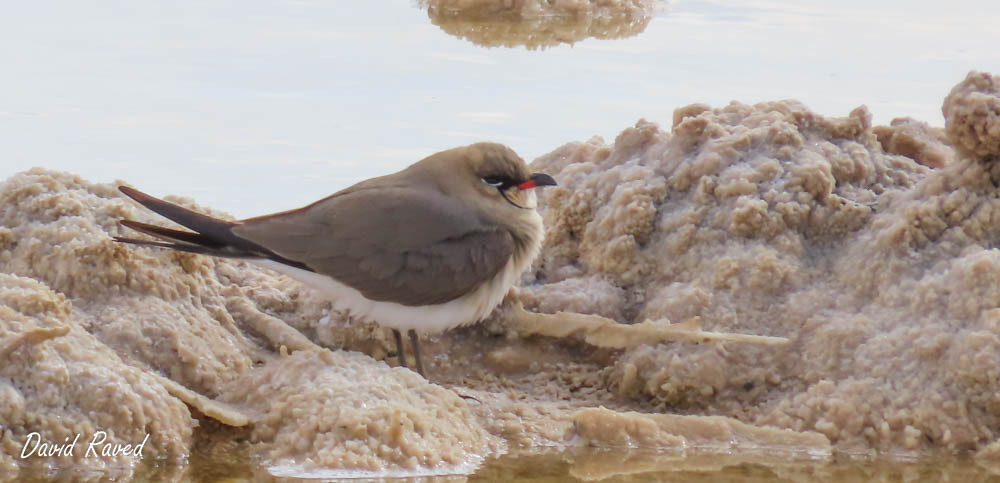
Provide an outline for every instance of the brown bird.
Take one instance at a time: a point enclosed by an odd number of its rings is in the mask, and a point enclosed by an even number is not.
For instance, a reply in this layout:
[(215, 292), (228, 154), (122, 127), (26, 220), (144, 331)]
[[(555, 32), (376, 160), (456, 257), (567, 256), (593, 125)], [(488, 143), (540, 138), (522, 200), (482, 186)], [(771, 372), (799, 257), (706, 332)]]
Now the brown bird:
[(436, 153), (396, 173), (366, 180), (302, 208), (233, 222), (212, 218), (120, 185), (120, 190), (143, 206), (193, 231), (175, 230), (129, 220), (122, 221), (122, 225), (166, 241), (115, 237), (118, 242), (160, 247), (220, 257), (241, 258), (292, 277), (330, 297), (337, 308), (393, 329), (400, 365), (407, 367), (400, 331), (408, 331), (418, 372), (423, 375), (417, 333), (435, 333), (480, 321), (490, 314), (538, 253), (544, 233), (533, 188), (557, 184), (548, 174), (530, 172), (525, 162), (510, 148), (496, 143), (479, 143)]

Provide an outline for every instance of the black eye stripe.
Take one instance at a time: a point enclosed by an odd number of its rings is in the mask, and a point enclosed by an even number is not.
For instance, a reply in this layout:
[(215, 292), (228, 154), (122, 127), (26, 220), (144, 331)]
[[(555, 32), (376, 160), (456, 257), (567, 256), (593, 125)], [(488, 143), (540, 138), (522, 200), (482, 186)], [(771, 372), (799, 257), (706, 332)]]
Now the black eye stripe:
[(513, 182), (508, 178), (504, 176), (486, 176), (481, 179), (485, 183), (498, 188), (502, 188), (512, 186)]

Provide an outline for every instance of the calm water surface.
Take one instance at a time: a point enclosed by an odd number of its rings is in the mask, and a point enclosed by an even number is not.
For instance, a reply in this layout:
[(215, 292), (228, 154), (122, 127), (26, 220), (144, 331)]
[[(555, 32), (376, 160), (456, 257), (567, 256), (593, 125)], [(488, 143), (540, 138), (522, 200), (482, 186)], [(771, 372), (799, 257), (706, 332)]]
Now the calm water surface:
[(0, 20), (0, 179), (33, 166), (69, 170), (101, 183), (120, 178), (155, 194), (179, 194), (242, 217), (296, 207), (367, 177), (394, 171), (432, 152), (480, 140), (507, 142), (529, 160), (567, 142), (599, 135), (609, 140), (641, 117), (669, 126), (674, 108), (700, 101), (719, 106), (735, 99), (747, 103), (796, 97), (821, 114), (842, 116), (861, 103), (870, 106), (877, 123), (908, 115), (939, 125), (942, 97), (971, 69), (1000, 72), (1000, 2), (993, 0), (947, 2), (913, 1), (678, 0), (667, 2), (638, 35), (614, 40), (588, 39), (541, 50), (481, 46), (443, 31), (414, 0), (342, 1), (172, 1), (86, 2), (57, 0), (40, 2), (6, 2)]
[[(714, 482), (718, 481), (747, 482), (957, 482), (966, 483), (1000, 481), (1000, 467), (990, 469), (966, 458), (935, 459), (916, 461), (903, 461), (838, 459), (834, 461), (814, 461), (762, 455), (699, 455), (683, 457), (664, 453), (577, 448), (567, 451), (515, 452), (486, 462), (474, 475), (379, 479), (357, 478), (349, 481), (448, 482), (492, 482), (507, 481), (524, 483), (591, 482), (622, 483), (645, 482)], [(218, 482), (262, 482), (300, 483), (332, 480), (316, 479), (278, 478), (253, 464), (245, 454), (223, 452), (208, 458), (192, 454), (191, 466), (151, 468), (144, 469), (131, 476), (118, 475), (115, 479), (127, 481)], [(38, 474), (20, 478), (21, 482), (46, 481), (107, 481), (114, 473), (93, 474), (65, 472)]]

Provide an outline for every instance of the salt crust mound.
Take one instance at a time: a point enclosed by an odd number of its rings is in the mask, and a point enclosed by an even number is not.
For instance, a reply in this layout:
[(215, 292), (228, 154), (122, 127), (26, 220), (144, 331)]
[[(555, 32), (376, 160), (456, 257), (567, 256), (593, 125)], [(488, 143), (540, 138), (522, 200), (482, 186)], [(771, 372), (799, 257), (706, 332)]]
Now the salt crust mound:
[[(361, 473), (384, 476), (386, 470), (418, 471), (422, 468), (453, 468), (455, 472), (473, 471), (484, 455), (499, 452), (501, 445), (500, 440), (489, 435), (477, 423), (465, 402), (454, 393), (437, 385), (431, 385), (412, 371), (400, 368), (389, 370), (360, 353), (323, 351), (319, 357), (309, 351), (299, 351), (281, 358), (251, 373), (249, 377), (235, 383), (224, 399), (261, 415), (254, 426), (252, 436), (257, 440), (267, 442), (261, 446), (274, 464), (294, 466), (349, 469), (355, 477)], [(300, 414), (308, 414), (308, 418), (296, 425), (288, 425), (289, 420), (302, 419)]]
[(830, 451), (830, 441), (821, 434), (752, 426), (726, 417), (685, 416), (662, 414), (645, 414), (630, 412), (617, 412), (602, 408), (589, 408), (577, 411), (572, 418), (578, 434), (591, 446), (666, 449), (685, 451), (712, 449), (725, 451), (738, 448), (742, 450), (776, 450), (827, 455)]
[(1000, 78), (988, 73), (970, 72), (965, 80), (957, 85), (945, 99), (942, 108), (946, 121), (946, 130), (955, 147), (968, 157), (996, 159), (1000, 157)]
[[(1000, 236), (1000, 164), (962, 157), (935, 171), (903, 156), (884, 153), (863, 106), (844, 118), (823, 118), (791, 100), (750, 106), (737, 103), (716, 110), (698, 104), (676, 110), (672, 133), (644, 120), (622, 132), (611, 146), (599, 139), (567, 145), (535, 161), (533, 168), (551, 174), (561, 185), (547, 190), (543, 199), (547, 238), (537, 270), (527, 276), (520, 296), (527, 306), (549, 311), (566, 309), (621, 316), (632, 321), (700, 317), (705, 329), (789, 337), (794, 342), (782, 350), (742, 344), (704, 345), (676, 344), (638, 347), (621, 354), (606, 375), (609, 388), (641, 401), (652, 401), (662, 411), (725, 415), (750, 423), (824, 434), (839, 451), (912, 453), (934, 449), (971, 450), (997, 439), (1000, 391), (1000, 253), (992, 247)], [(996, 99), (982, 94), (984, 75), (972, 75), (950, 95), (944, 112), (984, 112)], [(985, 133), (975, 145), (949, 128), (951, 142), (986, 155)], [(992, 125), (962, 117), (976, 126)]]
[(421, 0), (421, 4), (426, 7), (431, 21), (449, 34), (466, 39), (476, 44), (489, 47), (498, 46), (511, 47), (524, 46), (530, 49), (542, 49), (561, 44), (571, 44), (589, 37), (607, 39), (629, 37), (641, 33), (650, 21), (657, 4), (657, 0), (511, 0), (500, 2), (493, 0)]
[[(476, 425), (462, 399), (405, 371), (394, 370), (366, 356), (322, 350), (287, 327), (281, 320), (296, 321), (322, 310), (295, 282), (240, 262), (122, 245), (112, 241), (122, 219), (164, 223), (122, 197), (113, 185), (93, 184), (71, 174), (36, 169), (13, 176), (0, 184), (0, 364), (0, 465), (13, 466), (29, 433), (38, 430), (47, 441), (59, 442), (78, 433), (86, 440), (97, 430), (107, 431), (111, 440), (124, 443), (139, 442), (149, 433), (143, 456), (182, 459), (189, 453), (196, 421), (186, 405), (166, 392), (162, 377), (251, 416), (251, 440), (265, 465), (294, 459), (306, 466), (378, 471), (413, 470), (450, 472), (499, 448), (498, 440)], [(137, 462), (131, 458), (87, 458), (77, 449), (74, 462), (50, 458), (28, 459), (29, 464), (127, 467)], [(379, 427), (388, 420), (401, 424), (387, 433), (362, 429)], [(282, 357), (286, 347), (297, 350), (292, 356)], [(350, 427), (332, 426), (350, 419)], [(284, 327), (293, 337), (272, 329)], [(420, 432), (399, 434), (416, 426)]]
[[(111, 350), (82, 328), (74, 314), (75, 309), (69, 300), (34, 279), (0, 273), (0, 443), (0, 470), (5, 474), (17, 473), (14, 460), (19, 460), (29, 433), (38, 432), (41, 440), (58, 443), (71, 442), (77, 434), (82, 434), (72, 455), (62, 455), (31, 460), (44, 466), (55, 467), (71, 465), (132, 466), (132, 456), (86, 458), (86, 449), (96, 431), (105, 431), (109, 441), (141, 443), (150, 434), (142, 453), (151, 458), (179, 460), (187, 455), (195, 422), (182, 402), (172, 397), (149, 374), (126, 364)], [(31, 336), (45, 330), (57, 332), (51, 336)]]
[(872, 129), (886, 153), (900, 155), (911, 158), (923, 165), (934, 168), (941, 168), (952, 162), (954, 155), (954, 151), (948, 143), (944, 130), (940, 128), (934, 128), (923, 122), (910, 118), (895, 118), (889, 126), (877, 126)]

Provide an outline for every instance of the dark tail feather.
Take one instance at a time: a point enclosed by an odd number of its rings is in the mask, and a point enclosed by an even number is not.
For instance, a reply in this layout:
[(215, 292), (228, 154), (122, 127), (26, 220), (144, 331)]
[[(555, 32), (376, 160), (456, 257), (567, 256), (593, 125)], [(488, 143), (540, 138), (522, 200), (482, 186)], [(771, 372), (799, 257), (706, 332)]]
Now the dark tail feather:
[(166, 241), (152, 241), (121, 237), (114, 238), (116, 241), (138, 245), (153, 246), (223, 257), (247, 258), (251, 257), (268, 258), (272, 253), (266, 249), (234, 235), (230, 230), (234, 223), (207, 216), (154, 197), (127, 186), (119, 186), (119, 190), (145, 207), (171, 220), (192, 230), (192, 232), (171, 229), (130, 220), (122, 220), (121, 225)]
[(246, 257), (255, 255), (250, 253), (227, 250), (223, 244), (197, 233), (170, 229), (129, 220), (123, 220), (119, 222), (124, 226), (132, 229), (167, 241), (144, 240), (124, 237), (114, 237), (114, 241), (137, 245), (161, 247), (193, 253), (227, 257)]
[(154, 197), (126, 186), (119, 186), (119, 190), (145, 207), (193, 231), (191, 232), (171, 229), (129, 220), (122, 220), (121, 225), (166, 241), (143, 240), (124, 237), (115, 237), (114, 241), (131, 244), (167, 248), (188, 252), (228, 258), (264, 258), (273, 260), (302, 269), (312, 270), (302, 263), (284, 258), (264, 247), (239, 237), (232, 233), (231, 228), (237, 224), (207, 216)]
[(245, 245), (249, 242), (234, 235), (230, 230), (234, 223), (207, 216), (154, 197), (127, 186), (119, 186), (119, 190), (145, 207), (220, 244), (237, 246), (244, 248), (251, 248)]
[(239, 258), (256, 257), (258, 256), (246, 253), (239, 253), (222, 250), (215, 248), (184, 243), (175, 243), (151, 240), (143, 240), (124, 237), (113, 237), (113, 241), (124, 243), (143, 246), (149, 246), (165, 248), (192, 253), (231, 258)]
[(161, 239), (218, 248), (224, 246), (223, 244), (197, 233), (185, 231), (175, 230), (130, 220), (122, 220), (120, 223), (124, 226), (132, 229)]

